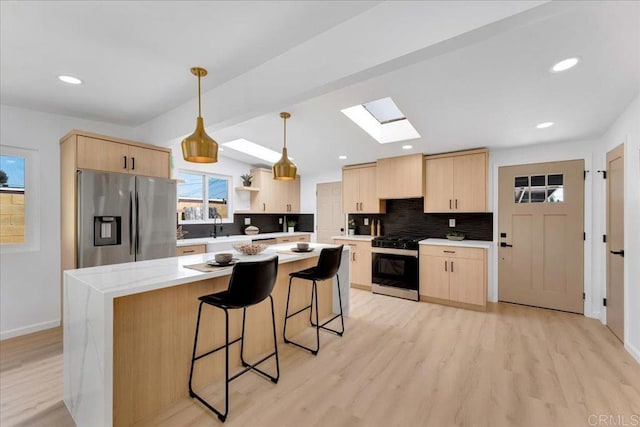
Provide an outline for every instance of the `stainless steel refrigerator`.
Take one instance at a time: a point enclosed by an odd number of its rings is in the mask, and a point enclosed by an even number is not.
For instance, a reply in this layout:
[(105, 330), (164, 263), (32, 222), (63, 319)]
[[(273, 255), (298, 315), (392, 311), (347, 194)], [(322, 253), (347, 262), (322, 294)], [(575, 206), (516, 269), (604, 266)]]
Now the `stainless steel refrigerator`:
[(171, 257), (176, 256), (176, 183), (172, 180), (123, 174), (88, 171), (79, 171), (77, 176), (78, 190), (78, 225), (77, 229), (78, 249), (78, 268)]

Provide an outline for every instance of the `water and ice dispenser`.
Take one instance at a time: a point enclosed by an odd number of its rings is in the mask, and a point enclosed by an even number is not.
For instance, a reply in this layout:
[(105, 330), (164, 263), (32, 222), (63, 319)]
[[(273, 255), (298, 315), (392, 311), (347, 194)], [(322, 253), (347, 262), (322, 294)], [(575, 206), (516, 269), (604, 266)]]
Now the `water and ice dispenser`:
[(122, 225), (121, 216), (94, 216), (94, 246), (100, 246), (121, 245), (121, 230), (122, 232), (121, 223)]

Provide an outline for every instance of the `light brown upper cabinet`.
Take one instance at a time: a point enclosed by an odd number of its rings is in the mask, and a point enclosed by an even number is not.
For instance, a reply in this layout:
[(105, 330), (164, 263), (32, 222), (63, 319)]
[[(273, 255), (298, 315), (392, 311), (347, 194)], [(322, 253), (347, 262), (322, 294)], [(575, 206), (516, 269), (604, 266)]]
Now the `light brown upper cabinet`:
[(376, 163), (377, 175), (377, 197), (380, 199), (392, 199), (415, 198), (423, 197), (425, 180), (424, 171), (424, 162), (423, 155), (419, 153), (405, 156), (378, 159)]
[(348, 166), (343, 168), (343, 209), (345, 213), (386, 213), (386, 205), (384, 201), (379, 199), (377, 195), (377, 171), (376, 164), (363, 164), (365, 165)]
[(170, 150), (145, 144), (137, 143), (114, 138), (73, 131), (66, 140), (76, 144), (77, 162), (77, 168), (139, 175), (164, 178), (170, 178)]
[(455, 212), (487, 212), (488, 166), (488, 150), (481, 149), (454, 153), (427, 156), (424, 162), (425, 166), (425, 186), (424, 213)]
[(251, 192), (251, 212), (262, 213), (298, 213), (300, 210), (300, 179), (298, 175), (295, 180), (289, 181), (281, 181), (273, 179), (273, 172), (269, 169), (258, 168), (250, 170), (253, 177), (253, 185), (260, 190)]

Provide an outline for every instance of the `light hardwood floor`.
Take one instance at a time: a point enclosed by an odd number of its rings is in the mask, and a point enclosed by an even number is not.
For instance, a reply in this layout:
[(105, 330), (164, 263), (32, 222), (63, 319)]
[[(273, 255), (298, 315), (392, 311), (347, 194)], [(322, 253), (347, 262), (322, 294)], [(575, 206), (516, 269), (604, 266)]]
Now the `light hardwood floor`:
[[(317, 357), (287, 345), (281, 345), (281, 378), (277, 386), (248, 372), (230, 385), (230, 413), (225, 426), (586, 426), (600, 415), (613, 416), (630, 424), (640, 413), (640, 366), (624, 350), (612, 333), (597, 321), (577, 315), (506, 304), (490, 305), (485, 313), (373, 295), (365, 291), (351, 289), (352, 315), (347, 321), (344, 338), (322, 333), (322, 349)], [(0, 345), (1, 367), (1, 426), (70, 426), (74, 424), (62, 402), (62, 376), (61, 331), (56, 329), (5, 341)], [(200, 405), (186, 397), (142, 425), (149, 426), (220, 426), (216, 417)], [(208, 391), (213, 400), (221, 396), (215, 383)]]

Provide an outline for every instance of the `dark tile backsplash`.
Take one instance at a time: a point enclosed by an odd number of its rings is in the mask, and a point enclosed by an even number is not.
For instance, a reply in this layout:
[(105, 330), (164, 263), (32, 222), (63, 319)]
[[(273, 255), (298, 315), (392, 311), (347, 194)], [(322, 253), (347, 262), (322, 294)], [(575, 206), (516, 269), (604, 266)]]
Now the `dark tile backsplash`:
[[(244, 218), (251, 218), (251, 224), (259, 228), (261, 233), (279, 232), (283, 232), (283, 225), (279, 224), (279, 218), (284, 218), (296, 221), (295, 231), (309, 232), (312, 233), (314, 226), (314, 214), (293, 214), (289, 215), (267, 214), (248, 214), (234, 214), (234, 223), (222, 223), (222, 231), (218, 225), (217, 232), (219, 236), (236, 235), (244, 234), (245, 227), (244, 222)], [(186, 231), (185, 239), (205, 237), (209, 237), (213, 229), (213, 224), (182, 224), (183, 231)]]
[[(403, 234), (436, 238), (445, 238), (445, 234), (450, 231), (458, 231), (464, 233), (467, 239), (489, 241), (493, 240), (493, 213), (423, 213), (423, 198), (410, 199), (386, 200), (387, 214), (350, 214), (348, 219), (354, 219), (356, 224), (356, 234), (370, 235), (370, 226), (364, 226), (364, 218), (374, 219), (382, 221), (381, 231), (382, 235), (389, 234)], [(456, 227), (451, 229), (448, 225), (450, 217), (456, 220)]]

